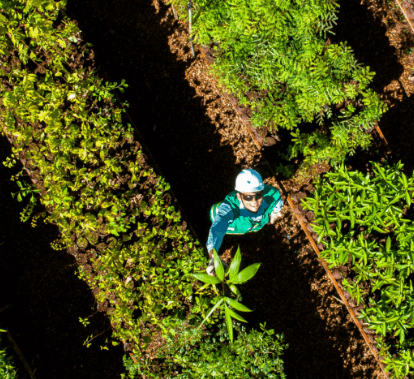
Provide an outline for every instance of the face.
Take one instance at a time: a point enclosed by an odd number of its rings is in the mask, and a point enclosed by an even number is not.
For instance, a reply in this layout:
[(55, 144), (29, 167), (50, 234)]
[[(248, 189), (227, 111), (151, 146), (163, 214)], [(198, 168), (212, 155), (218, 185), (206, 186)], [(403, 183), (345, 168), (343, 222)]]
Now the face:
[(263, 192), (261, 191), (257, 192), (249, 192), (243, 193), (244, 197), (249, 196), (255, 196), (250, 201), (243, 198), (240, 193), (236, 193), (239, 200), (243, 202), (245, 208), (254, 213), (256, 213), (260, 207), (262, 203), (263, 199), (263, 197), (257, 199), (257, 195)]

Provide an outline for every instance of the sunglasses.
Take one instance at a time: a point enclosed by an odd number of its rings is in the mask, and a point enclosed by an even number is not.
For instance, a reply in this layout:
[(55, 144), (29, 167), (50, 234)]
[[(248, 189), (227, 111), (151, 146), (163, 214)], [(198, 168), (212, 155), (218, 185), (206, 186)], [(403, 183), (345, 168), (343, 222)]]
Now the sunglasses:
[(252, 201), (255, 197), (258, 200), (262, 198), (263, 196), (263, 191), (261, 191), (259, 192), (254, 195), (247, 195), (241, 194), (241, 195), (243, 199), (243, 200), (248, 201)]

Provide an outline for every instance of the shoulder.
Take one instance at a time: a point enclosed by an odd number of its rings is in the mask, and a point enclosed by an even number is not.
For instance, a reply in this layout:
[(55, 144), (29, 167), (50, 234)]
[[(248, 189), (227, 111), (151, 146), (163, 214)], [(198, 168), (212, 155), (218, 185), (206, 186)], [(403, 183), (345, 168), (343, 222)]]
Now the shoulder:
[(219, 206), (216, 213), (223, 217), (224, 216), (232, 216), (233, 214), (233, 208), (227, 201), (223, 201)]
[(269, 196), (280, 195), (280, 191), (277, 188), (270, 185), (265, 184), (264, 192), (264, 196)]

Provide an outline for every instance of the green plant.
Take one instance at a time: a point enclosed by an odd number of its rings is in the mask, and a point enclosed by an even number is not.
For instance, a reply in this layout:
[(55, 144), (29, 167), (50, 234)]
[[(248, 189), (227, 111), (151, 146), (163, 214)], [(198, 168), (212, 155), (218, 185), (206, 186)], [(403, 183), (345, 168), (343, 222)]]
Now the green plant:
[(273, 330), (266, 330), (265, 325), (261, 325), (261, 331), (253, 330), (248, 331), (236, 321), (233, 327), (238, 336), (232, 344), (229, 340), (229, 336), (224, 323), (220, 323), (217, 329), (202, 331), (182, 320), (168, 335), (163, 349), (158, 352), (157, 358), (165, 363), (163, 372), (155, 373), (149, 370), (149, 362), (134, 364), (131, 358), (125, 358), (125, 364), (129, 378), (138, 378), (144, 375), (149, 378), (170, 378), (174, 377), (184, 379), (213, 378), (236, 378), (240, 379), (263, 378), (281, 379), (286, 378), (283, 368), (282, 354), (288, 346), (284, 341), (283, 335), (275, 335)]
[[(5, 379), (14, 379), (18, 377), (18, 373), (14, 366), (13, 360), (11, 356), (8, 355), (5, 348), (4, 349), (1, 343), (2, 339), (1, 334), (0, 335), (0, 378)], [(0, 329), (0, 333), (5, 332), (7, 331), (5, 330)]]
[[(356, 171), (347, 171), (343, 165), (333, 172), (327, 173), (323, 180), (319, 181), (311, 198), (302, 200), (304, 208), (314, 212), (315, 218), (312, 226), (318, 236), (318, 242), (325, 245), (321, 255), (328, 263), (330, 268), (345, 265), (351, 257), (352, 277), (343, 279), (342, 284), (359, 306), (361, 303), (367, 306), (360, 310), (360, 317), (380, 336), (377, 340), (380, 348), (380, 355), (386, 357), (384, 362), (395, 377), (402, 378), (414, 371), (414, 360), (411, 352), (414, 347), (414, 341), (410, 335), (414, 329), (414, 299), (412, 277), (414, 270), (414, 222), (411, 215), (414, 192), (414, 177), (407, 178), (402, 170), (404, 166), (400, 162), (391, 166), (385, 162), (383, 167), (372, 161), (372, 174), (366, 174)], [(397, 353), (395, 357), (390, 354), (385, 342), (390, 336), (399, 338), (392, 347)]]
[[(215, 54), (216, 60), (211, 67), (222, 85), (239, 98), (241, 104), (250, 106), (253, 112), (251, 120), (255, 127), (267, 126), (273, 133), (282, 128), (293, 132), (286, 158), (291, 159), (304, 155), (303, 170), (315, 163), (325, 161), (335, 164), (340, 163), (347, 154), (353, 154), (357, 148), (367, 148), (371, 142), (370, 131), (388, 107), (370, 87), (374, 73), (357, 62), (351, 49), (345, 44), (327, 44), (326, 37), (336, 22), (338, 5), (337, 0), (286, 1), (248, 0), (235, 0), (230, 2), (198, 0), (194, 2), (195, 14), (193, 25), (194, 34), (200, 44), (211, 45), (214, 41), (218, 46)], [(316, 121), (321, 127), (313, 132), (302, 132), (302, 125)], [(175, 7), (182, 10), (183, 17), (187, 18), (185, 10), (186, 0), (170, 0)]]
[(37, 201), (35, 194), (41, 192), (41, 190), (37, 190), (35, 185), (24, 181), (16, 181), (19, 188), (19, 192), (13, 193), (12, 194), (13, 199), (17, 194), (17, 199), (19, 202), (23, 201), (23, 197), (30, 196), (30, 201), (28, 205), (24, 208), (20, 215), (21, 222), (26, 222), (30, 217), (33, 212), (35, 206)]
[(211, 285), (221, 285), (222, 292), (221, 294), (216, 290), (217, 296), (212, 300), (215, 304), (207, 315), (198, 327), (199, 329), (216, 309), (224, 310), (227, 327), (231, 343), (233, 343), (233, 333), (232, 318), (244, 322), (248, 322), (233, 310), (234, 309), (243, 312), (251, 312), (251, 310), (239, 302), (225, 295), (227, 287), (236, 297), (242, 297), (236, 285), (242, 284), (248, 281), (255, 275), (261, 264), (262, 263), (256, 263), (249, 266), (240, 272), (239, 272), (241, 261), (240, 245), (226, 273), (224, 267), (215, 249), (213, 249), (213, 255), (216, 277), (211, 276), (205, 273), (192, 273), (191, 276), (205, 283), (205, 287)]

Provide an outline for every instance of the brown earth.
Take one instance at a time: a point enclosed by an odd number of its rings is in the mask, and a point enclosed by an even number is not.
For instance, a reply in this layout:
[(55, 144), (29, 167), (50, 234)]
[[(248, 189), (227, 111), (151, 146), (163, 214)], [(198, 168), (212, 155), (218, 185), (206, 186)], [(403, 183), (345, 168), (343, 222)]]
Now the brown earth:
[[(145, 140), (202, 241), (206, 242), (210, 225), (209, 208), (233, 189), (235, 177), (242, 168), (254, 167), (261, 173), (267, 184), (277, 185), (263, 161), (262, 153), (258, 151), (227, 98), (222, 96), (216, 81), (208, 72), (208, 66), (196, 46), (196, 58), (192, 59), (185, 26), (174, 20), (171, 9), (163, 3), (103, 0), (68, 0), (68, 15), (79, 22), (85, 40), (92, 43), (102, 70), (115, 82), (125, 78), (130, 86), (122, 96), (131, 103), (130, 112)], [(264, 322), (278, 333), (283, 333), (290, 346), (284, 355), (286, 375), (290, 378), (378, 378), (378, 368), (344, 307), (337, 299), (333, 288), (286, 203), (283, 220), (274, 226), (268, 225), (258, 233), (241, 236), (225, 236), (221, 251), (227, 259), (240, 247), (243, 255), (243, 265), (263, 262), (257, 276), (242, 287), (243, 303), (256, 310), (249, 317), (249, 325), (257, 327)], [(17, 305), (3, 313), (11, 329), (22, 336), (17, 341), (29, 362), (33, 360), (39, 378), (60, 376), (82, 378), (113, 377), (122, 371), (121, 349), (99, 350), (99, 340), (88, 349), (81, 344), (93, 330), (97, 335), (107, 327), (108, 321), (100, 312), (92, 317), (92, 328), (85, 329), (77, 319), (94, 313), (94, 299), (86, 284), (75, 278), (75, 260), (65, 252), (50, 250), (49, 245), (57, 236), (57, 228), (40, 224), (35, 230), (19, 221), (20, 204), (9, 196), (17, 187), (9, 180), (10, 170), (1, 165), (2, 226), (4, 245), (0, 246), (0, 278), (3, 289), (0, 306), (12, 302)], [(414, 59), (405, 52), (413, 45), (413, 36), (386, 0), (369, 1), (369, 8), (358, 0), (343, 0), (332, 42), (349, 41), (358, 60), (377, 73), (373, 86), (390, 104), (390, 109), (382, 119), (380, 125), (396, 158), (401, 157), (409, 172), (414, 168), (411, 151), (412, 131), (410, 127), (413, 109), (410, 96), (414, 88), (409, 78)], [(7, 140), (1, 139), (1, 160), (8, 156), (10, 148)], [(298, 189), (303, 184), (294, 179), (283, 182), (287, 189)], [(272, 159), (277, 145), (263, 149), (272, 164), (277, 165)]]

